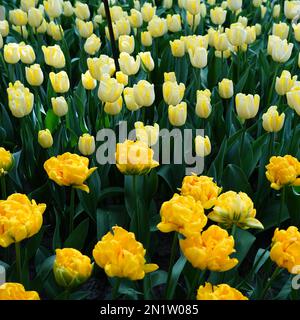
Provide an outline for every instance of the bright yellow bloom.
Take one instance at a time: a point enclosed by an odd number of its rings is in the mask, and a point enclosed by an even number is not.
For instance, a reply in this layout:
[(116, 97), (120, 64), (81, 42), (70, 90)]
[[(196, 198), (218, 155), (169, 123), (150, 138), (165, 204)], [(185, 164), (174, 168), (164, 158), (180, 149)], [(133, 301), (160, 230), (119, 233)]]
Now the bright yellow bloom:
[(287, 269), (290, 273), (295, 274), (300, 274), (300, 267), (299, 269), (300, 261), (300, 233), (297, 227), (291, 226), (286, 230), (282, 230), (276, 229), (272, 241), (272, 247), (270, 252), (270, 256), (271, 260), (275, 262), (279, 267)]
[(93, 251), (93, 256), (97, 265), (104, 269), (104, 270), (109, 277), (127, 278), (131, 280), (140, 280), (144, 278), (146, 273), (152, 272), (158, 269), (157, 264), (147, 264), (145, 257), (146, 251), (141, 243), (136, 240), (134, 233), (127, 231), (121, 227), (115, 226), (112, 231), (108, 232), (96, 245)]
[(134, 57), (129, 55), (127, 52), (121, 52), (118, 60), (119, 62), (120, 68), (122, 72), (128, 75), (134, 75), (139, 72), (140, 66), (140, 56), (136, 56), (136, 59), (134, 59)]
[(98, 58), (88, 58), (87, 61), (88, 68), (93, 78), (99, 81), (101, 81), (104, 74), (107, 74), (111, 76), (114, 74), (116, 69), (115, 66), (114, 60), (106, 55), (100, 55), (100, 57)]
[[(47, 34), (53, 38), (54, 40), (58, 41), (62, 40), (64, 33), (64, 31), (61, 25), (57, 24), (53, 21), (49, 22), (51, 23), (46, 24), (46, 28)], [(43, 33), (43, 23), (40, 28), (39, 27), (38, 32)]]
[(85, 155), (83, 156), (88, 156), (94, 153), (95, 151), (96, 146), (95, 145), (95, 138), (89, 134), (86, 133), (79, 137), (78, 148), (81, 154)]
[(34, 95), (30, 92), (28, 88), (24, 87), (24, 86), (20, 81), (16, 81), (14, 84), (10, 83), (8, 90), (7, 88), (9, 107), (14, 117), (21, 118), (31, 113), (31, 112), (33, 108), (34, 99)]
[(215, 7), (214, 9), (210, 9), (210, 16), (213, 23), (217, 25), (221, 25), (225, 22), (226, 16), (227, 11), (220, 7)]
[(106, 102), (104, 107), (104, 111), (108, 114), (112, 115), (116, 115), (120, 113), (122, 109), (123, 103), (123, 99), (121, 95), (116, 101), (112, 102)]
[(8, 282), (1, 285), (0, 286), (0, 300), (40, 300), (39, 294), (35, 291), (26, 291), (23, 285), (19, 283), (14, 283)]
[(156, 122), (152, 127), (151, 125), (147, 125), (145, 126), (143, 122), (142, 122), (139, 121), (134, 124), (137, 140), (141, 141), (148, 145), (149, 146), (155, 145), (158, 140), (159, 136), (159, 126)]
[(25, 67), (25, 71), (26, 77), (27, 82), (32, 86), (39, 86), (43, 83), (44, 79), (43, 71), (42, 70), (39, 64), (35, 64), (29, 67)]
[(154, 16), (148, 24), (147, 29), (150, 33), (153, 38), (161, 37), (162, 36), (167, 33), (168, 29), (166, 19), (158, 17), (159, 16)]
[(197, 99), (195, 111), (198, 117), (202, 118), (207, 119), (211, 113), (212, 109), (211, 104), (211, 93), (209, 89), (204, 89), (206, 90), (197, 90)]
[(146, 107), (150, 107), (153, 103), (155, 99), (154, 84), (152, 84), (145, 80), (140, 80), (138, 83), (133, 86), (133, 90), (134, 98), (135, 102), (140, 106)]
[(38, 133), (38, 142), (42, 148), (46, 148), (44, 149), (50, 148), (53, 144), (53, 138), (51, 133), (48, 128), (44, 130), (40, 130)]
[(183, 83), (177, 84), (179, 83), (171, 81), (167, 81), (163, 83), (163, 97), (166, 104), (171, 105), (175, 105), (179, 104), (182, 100), (184, 96), (185, 89), (185, 85)]
[(267, 169), (266, 174), (267, 179), (271, 182), (271, 188), (278, 190), (287, 185), (300, 186), (300, 162), (295, 158), (290, 155), (285, 155), (284, 157), (278, 156), (274, 156), (270, 158), (270, 161), (266, 168)]
[(27, 13), (20, 9), (16, 9), (14, 10), (10, 10), (9, 13), (9, 21), (14, 25), (19, 26), (23, 26), (27, 24), (28, 20)]
[(68, 74), (64, 71), (62, 71), (58, 73), (50, 72), (49, 76), (53, 88), (56, 93), (64, 93), (68, 92), (69, 88), (70, 88), (70, 84)]
[(182, 126), (185, 124), (187, 117), (187, 104), (186, 102), (182, 102), (174, 106), (173, 105), (169, 105), (168, 110), (168, 118), (170, 122), (173, 126)]
[(152, 5), (151, 4), (146, 2), (142, 7), (141, 10), (142, 15), (143, 19), (145, 22), (149, 22), (154, 16), (156, 12), (156, 7), (152, 7)]
[(255, 228), (259, 229), (263, 229), (261, 222), (255, 219), (256, 213), (256, 209), (255, 209), (252, 201), (246, 193), (241, 192), (237, 193), (233, 191), (228, 191), (228, 192), (221, 194), (216, 201), (212, 212), (208, 216), (208, 218), (218, 223), (225, 228), (230, 228), (234, 224), (243, 229)]
[(272, 107), (268, 108), (267, 112), (262, 115), (263, 127), (267, 132), (277, 132), (281, 130), (283, 126), (285, 118), (285, 114), (283, 112), (280, 116), (277, 110), (277, 106), (270, 106)]
[(85, 42), (84, 47), (85, 52), (89, 54), (90, 55), (95, 55), (99, 50), (101, 46), (101, 41), (99, 37), (98, 37), (94, 34), (91, 35), (91, 36), (87, 38)]
[(219, 93), (221, 97), (221, 98), (226, 99), (230, 99), (233, 95), (234, 92), (233, 88), (233, 84), (232, 80), (224, 78), (221, 82), (218, 83), (218, 87)]
[(95, 89), (97, 85), (97, 81), (92, 77), (89, 70), (87, 70), (86, 73), (81, 75), (81, 78), (83, 86), (86, 90), (91, 90)]
[(166, 233), (174, 231), (178, 232), (186, 237), (196, 236), (199, 235), (207, 223), (207, 219), (200, 201), (196, 201), (192, 196), (181, 196), (178, 194), (174, 194), (170, 200), (163, 203), (160, 210), (161, 222), (156, 226), (160, 231)]
[(10, 151), (9, 151), (2, 147), (0, 147), (0, 177), (8, 172), (11, 168), (13, 164), (13, 157)]
[(44, 164), (44, 168), (47, 173), (49, 178), (55, 182), (60, 186), (71, 186), (82, 190), (89, 193), (89, 187), (83, 183), (89, 178), (89, 176), (98, 168), (94, 167), (90, 169), (88, 167), (89, 163), (89, 159), (78, 155), (67, 152), (62, 155), (48, 159)]
[(297, 80), (297, 75), (291, 77), (291, 73), (289, 71), (285, 70), (283, 70), (280, 77), (276, 77), (275, 89), (278, 95), (284, 95), (289, 91), (291, 90)]
[(107, 102), (112, 103), (118, 100), (120, 97), (123, 91), (124, 85), (119, 83), (115, 78), (111, 78), (106, 74), (105, 76), (100, 83), (98, 91), (98, 95), (99, 99), (103, 102)]
[(44, 18), (41, 24), (36, 30), (37, 33), (42, 34), (46, 33), (48, 25), (47, 24), (46, 20)]
[(135, 141), (127, 140), (123, 143), (118, 143), (117, 145), (115, 157), (116, 159), (116, 165), (120, 172), (126, 175), (143, 175), (148, 174), (151, 170), (159, 165), (159, 163), (153, 159), (154, 151), (150, 148), (149, 148), (147, 144), (141, 141)]
[(300, 115), (300, 85), (295, 85), (295, 86), (291, 88), (291, 90), (286, 93), (288, 105), (293, 109), (295, 110), (298, 115)]
[(88, 4), (79, 2), (80, 1), (76, 1), (74, 9), (74, 14), (75, 12), (76, 17), (82, 20), (88, 20), (90, 17), (90, 12)]
[(221, 192), (222, 188), (218, 187), (211, 177), (205, 176), (200, 176), (193, 175), (189, 176), (185, 176), (182, 183), (181, 193), (184, 197), (189, 195), (193, 197), (196, 201), (200, 201), (204, 209), (209, 209), (214, 206), (218, 196)]
[(0, 246), (4, 247), (8, 247), (11, 243), (19, 242), (27, 238), (29, 238), (38, 233), (42, 225), (43, 221), (42, 215), (46, 209), (46, 204), (38, 204), (33, 200), (29, 200), (27, 196), (23, 194), (16, 193), (11, 195), (5, 200), (0, 200)]
[(278, 23), (274, 23), (272, 29), (272, 34), (279, 37), (281, 40), (287, 39), (289, 32), (289, 27), (286, 23), (282, 22)]
[(60, 97), (55, 98), (53, 97), (51, 98), (51, 102), (54, 114), (59, 117), (61, 117), (65, 116), (68, 112), (68, 104), (64, 97), (62, 96)]
[(19, 44), (13, 43), (9, 43), (4, 46), (4, 56), (5, 62), (9, 63), (10, 64), (15, 64), (19, 62), (20, 60), (20, 55)]
[(121, 35), (118, 40), (119, 47), (119, 51), (121, 52), (125, 52), (129, 54), (132, 54), (134, 50), (135, 46), (135, 41), (133, 36), (125, 35)]
[(195, 137), (195, 147), (196, 155), (200, 157), (204, 157), (210, 154), (211, 152), (211, 143), (209, 137), (207, 136), (204, 137), (200, 135), (199, 135)]
[(143, 66), (146, 71), (149, 72), (153, 71), (154, 67), (155, 67), (153, 59), (150, 51), (146, 51), (148, 52), (140, 52), (139, 55), (140, 58)]
[(227, 231), (215, 225), (212, 225), (205, 231), (195, 236), (189, 237), (183, 240), (180, 240), (180, 247), (187, 260), (197, 269), (221, 272), (227, 271), (233, 268), (237, 265), (238, 261), (236, 258), (230, 258), (230, 255), (235, 252), (234, 246), (235, 242), (233, 236), (229, 236)]
[(77, 18), (76, 21), (76, 27), (81, 37), (85, 38), (89, 38), (93, 33), (93, 22), (91, 21), (86, 22)]
[(183, 57), (185, 54), (185, 45), (183, 41), (178, 39), (173, 40), (175, 41), (169, 41), (169, 42), (171, 49), (172, 55), (175, 57)]
[(248, 300), (248, 298), (242, 294), (238, 289), (233, 288), (226, 284), (213, 285), (210, 283), (206, 282), (204, 286), (202, 284), (199, 288), (197, 292), (197, 300)]
[(56, 249), (56, 257), (53, 266), (53, 271), (55, 279), (58, 285), (68, 289), (72, 289), (80, 285), (86, 281), (91, 275), (93, 269), (93, 265), (89, 257), (84, 255), (79, 251), (75, 249), (71, 248), (65, 248), (63, 249)]
[(250, 94), (246, 95), (247, 94), (238, 93), (235, 98), (236, 106), (236, 110), (238, 114), (239, 117), (244, 120), (250, 119), (256, 116), (257, 112), (258, 114), (260, 100), (260, 96), (256, 94), (254, 96)]

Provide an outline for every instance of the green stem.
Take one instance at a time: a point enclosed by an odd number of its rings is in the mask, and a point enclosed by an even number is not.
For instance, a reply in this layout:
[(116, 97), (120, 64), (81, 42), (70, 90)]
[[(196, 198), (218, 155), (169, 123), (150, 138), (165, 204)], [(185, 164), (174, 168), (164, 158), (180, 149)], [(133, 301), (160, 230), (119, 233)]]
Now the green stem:
[(274, 77), (273, 78), (269, 93), (267, 103), (267, 105), (265, 106), (269, 107), (272, 99), (274, 88), (275, 90), (275, 85), (276, 77), (278, 72), (279, 66), (279, 64), (276, 64), (275, 69)]
[(134, 214), (135, 224), (135, 232), (137, 240), (141, 241), (141, 234), (140, 230), (141, 228), (140, 223), (140, 219), (138, 207), (138, 194), (136, 186), (137, 182), (136, 181), (137, 177), (138, 176), (134, 175), (132, 177), (132, 185), (133, 191), (136, 196), (135, 197), (135, 206), (134, 210), (135, 210)]
[(271, 277), (268, 281), (259, 298), (261, 300), (263, 300), (267, 292), (271, 286), (276, 277), (278, 276), (281, 271), (281, 268), (277, 266)]
[(196, 271), (196, 272), (190, 288), (187, 299), (189, 300), (193, 299), (193, 298), (198, 287), (205, 279), (206, 277), (206, 270), (201, 271), (197, 270)]
[(280, 203), (280, 209), (278, 218), (278, 222), (277, 224), (280, 229), (281, 220), (283, 213), (284, 204), (285, 200), (286, 189), (285, 185), (282, 189)]
[(177, 240), (178, 242), (177, 234), (175, 231), (174, 234), (171, 250), (170, 263), (169, 262), (168, 274), (167, 278), (166, 289), (165, 293), (166, 297), (169, 289), (170, 284), (171, 276), (172, 271), (175, 260), (177, 248)]
[(239, 151), (239, 154), (240, 166), (242, 169), (242, 160), (243, 154), (244, 144), (246, 132), (246, 126), (244, 122), (243, 126), (242, 131), (243, 129), (241, 143)]
[(69, 224), (69, 236), (72, 232), (74, 227), (74, 222), (75, 206), (75, 190), (72, 186), (71, 188), (70, 205), (70, 214), (69, 219), (70, 217)]
[(119, 290), (121, 283), (121, 278), (116, 278), (115, 284), (114, 284), (112, 292), (112, 300), (116, 300), (118, 295)]
[(5, 175), (3, 174), (0, 179), (1, 181), (1, 185), (2, 199), (5, 200), (7, 196), (6, 188)]
[(21, 253), (20, 242), (16, 242), (15, 245), (16, 264), (17, 274), (19, 278), (19, 282), (22, 283), (23, 283), (22, 276), (21, 259)]

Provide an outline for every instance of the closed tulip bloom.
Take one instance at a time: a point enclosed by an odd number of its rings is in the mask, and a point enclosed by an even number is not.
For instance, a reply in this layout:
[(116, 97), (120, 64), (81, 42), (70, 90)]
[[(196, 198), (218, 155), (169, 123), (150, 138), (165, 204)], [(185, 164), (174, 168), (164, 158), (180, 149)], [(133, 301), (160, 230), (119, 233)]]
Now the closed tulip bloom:
[(151, 46), (153, 41), (151, 33), (148, 31), (143, 31), (145, 32), (141, 32), (141, 42), (143, 46)]
[(284, 157), (278, 156), (271, 156), (269, 163), (266, 167), (266, 176), (271, 184), (271, 188), (278, 190), (285, 186), (291, 185), (292, 186), (300, 186), (300, 163), (297, 158), (290, 155), (285, 155)]
[(86, 3), (82, 3), (78, 1), (76, 1), (74, 9), (74, 14), (75, 12), (76, 17), (82, 20), (88, 20), (90, 17), (90, 11), (88, 5)]
[(272, 29), (272, 34), (279, 37), (281, 40), (287, 39), (289, 32), (289, 26), (285, 23), (281, 22), (277, 24), (275, 23), (274, 22)]
[(58, 41), (62, 40), (64, 33), (63, 29), (61, 25), (57, 24), (53, 21), (51, 21), (51, 22), (47, 24), (47, 34), (53, 38), (54, 40)]
[(240, 23), (245, 29), (247, 27), (248, 21), (247, 17), (241, 16), (240, 15), (238, 19), (238, 23)]
[(150, 50), (146, 52), (141, 52), (140, 51), (139, 56), (142, 62), (143, 67), (144, 67), (147, 72), (151, 72), (154, 68), (155, 67), (154, 62), (152, 58)]
[(201, 15), (200, 13), (196, 15), (195, 16), (190, 13), (187, 10), (186, 15), (186, 20), (189, 26), (194, 30), (195, 30), (200, 23), (201, 19)]
[(4, 46), (4, 61), (10, 64), (15, 64), (19, 62), (20, 60), (20, 55), (19, 44), (15, 43), (9, 43)]
[(255, 26), (249, 26), (247, 27), (246, 28), (247, 36), (245, 42), (245, 44), (252, 44), (256, 39), (256, 31)]
[(124, 85), (124, 87), (128, 85), (128, 75), (125, 74), (121, 71), (117, 71), (115, 77), (116, 75), (116, 80), (120, 83)]
[(229, 286), (228, 284), (223, 284), (213, 285), (210, 283), (206, 282), (204, 286), (202, 284), (199, 288), (197, 292), (197, 300), (247, 300), (249, 299), (245, 296), (238, 290)]
[(229, 236), (227, 231), (221, 228), (216, 225), (212, 225), (205, 231), (192, 237), (188, 237), (184, 240), (180, 240), (180, 247), (187, 260), (191, 263), (193, 267), (202, 270), (207, 270), (219, 272), (227, 271), (233, 268), (238, 264), (238, 260), (235, 258), (231, 258), (230, 255), (235, 252), (234, 246), (235, 242), (233, 236)]
[(55, 46), (51, 46), (45, 47), (47, 46), (42, 46), (42, 50), (44, 54), (45, 63), (48, 65), (53, 67), (57, 69), (64, 68), (66, 63), (64, 54), (59, 45), (53, 45)]
[(113, 22), (117, 22), (116, 21), (121, 19), (124, 15), (124, 12), (121, 6), (114, 5), (110, 8), (110, 12), (111, 16)]
[(198, 135), (200, 136), (196, 136), (195, 141), (195, 147), (196, 155), (200, 157), (204, 157), (209, 155), (211, 152), (211, 144), (210, 140), (208, 136), (202, 137), (204, 136)]
[(188, 50), (190, 61), (193, 67), (198, 68), (202, 68), (206, 67), (207, 63), (207, 56), (208, 54), (206, 49), (201, 47), (199, 47), (193, 50), (191, 49)]
[(62, 249), (56, 249), (56, 254), (53, 266), (54, 277), (58, 285), (65, 288), (70, 289), (76, 288), (90, 278), (93, 269), (93, 265), (89, 257), (84, 255), (79, 251), (75, 249), (71, 248), (64, 248)]
[(236, 106), (236, 110), (238, 114), (239, 117), (244, 120), (250, 119), (255, 117), (258, 112), (260, 100), (260, 96), (256, 94), (254, 96), (250, 94), (246, 95), (247, 94), (238, 93), (235, 98)]
[(40, 300), (39, 294), (35, 291), (26, 291), (23, 285), (19, 283), (18, 283), (7, 282), (0, 285), (0, 300), (6, 300), (4, 301), (13, 300)]
[(148, 24), (147, 30), (150, 32), (152, 37), (155, 38), (160, 37), (167, 33), (168, 30), (167, 25), (166, 19), (158, 17), (159, 16), (154, 16)]
[(280, 77), (276, 77), (275, 89), (278, 95), (284, 95), (289, 91), (291, 90), (297, 80), (297, 75), (292, 77), (291, 76), (290, 72), (286, 70), (283, 70)]
[(261, 5), (262, 4), (262, 0), (252, 0), (252, 3), (254, 7), (259, 8)]
[(19, 81), (17, 81), (13, 84), (11, 83), (10, 82), (8, 90), (7, 88), (9, 107), (14, 117), (21, 118), (31, 113), (33, 107), (34, 99), (34, 95), (30, 92), (28, 88), (25, 88), (23, 84)]
[(184, 96), (185, 89), (185, 85), (183, 83), (177, 84), (177, 82), (167, 81), (163, 83), (163, 97), (166, 104), (171, 105), (178, 105), (182, 100)]
[(118, 100), (120, 97), (123, 91), (124, 87), (124, 85), (119, 83), (115, 78), (110, 78), (106, 75), (100, 82), (98, 93), (98, 95), (99, 99), (103, 102), (107, 102), (112, 103)]
[(44, 18), (41, 24), (36, 30), (37, 33), (41, 34), (45, 34), (47, 31), (47, 27), (48, 27), (47, 23), (45, 19)]
[[(113, 26), (113, 31), (115, 41), (116, 39), (117, 41), (119, 37), (119, 33), (115, 23), (113, 23), (112, 28)], [(106, 37), (110, 42), (110, 37), (109, 30), (107, 26), (105, 26), (105, 33)]]
[(242, 5), (242, 0), (227, 0), (227, 4), (229, 9), (232, 11), (236, 11), (240, 9), (241, 9)]
[(62, 13), (63, 12), (62, 1), (60, 0), (46, 0), (48, 1), (43, 1), (43, 4), (46, 12), (49, 17), (55, 19), (53, 18), (58, 18)]
[(86, 90), (91, 90), (95, 89), (97, 85), (97, 81), (92, 77), (89, 71), (86, 71), (86, 73), (81, 75), (81, 78), (83, 86)]
[(97, 168), (95, 167), (89, 169), (89, 160), (88, 158), (67, 152), (62, 155), (48, 159), (44, 164), (44, 168), (48, 175), (48, 177), (60, 186), (71, 186), (89, 193), (89, 187), (84, 183)]
[(256, 23), (254, 27), (255, 27), (256, 35), (257, 36), (261, 35), (261, 24)]
[(286, 18), (291, 20), (295, 18), (296, 15), (297, 17), (300, 7), (300, 5), (298, 1), (285, 1), (284, 4), (284, 13), (286, 17)]
[(117, 30), (119, 35), (130, 35), (131, 31), (131, 26), (129, 21), (127, 17), (125, 19), (125, 17), (120, 19), (115, 22)]
[(23, 194), (16, 193), (11, 195), (5, 200), (0, 200), (0, 227), (2, 231), (0, 235), (0, 246), (5, 248), (9, 246), (10, 244), (19, 242), (25, 239), (32, 237), (40, 231), (43, 221), (43, 214), (46, 209), (46, 204), (37, 204), (35, 200), (30, 200), (27, 196)]
[(105, 113), (106, 113), (113, 116), (119, 114), (122, 110), (123, 103), (123, 99), (121, 95), (116, 101), (112, 102), (106, 102), (104, 106), (104, 109)]
[(87, 61), (88, 68), (93, 78), (99, 81), (101, 81), (103, 74), (107, 74), (111, 76), (114, 74), (116, 69), (115, 66), (114, 60), (106, 55), (100, 55), (100, 57), (98, 58), (88, 58)]
[[(230, 45), (228, 38), (226, 33), (219, 33), (217, 31), (214, 35), (213, 44), (216, 50), (219, 51), (223, 52), (229, 49)], [(223, 55), (224, 57), (224, 54)]]
[(25, 40), (28, 39), (28, 32), (26, 26), (18, 26), (12, 25), (12, 30), (17, 31), (15, 32), (19, 33), (23, 40), (24, 38)]
[(201, 9), (200, 5), (200, 1), (196, 0), (185, 0), (185, 4), (184, 6), (185, 8), (190, 14), (195, 15), (199, 14)]
[(0, 21), (0, 33), (2, 36), (3, 37), (7, 37), (7, 36), (9, 33), (9, 25), (7, 20), (2, 20), (4, 21)]
[(182, 27), (181, 26), (181, 18), (179, 14), (172, 15), (168, 14), (166, 19), (167, 23), (168, 30), (171, 32), (177, 32), (181, 31)]
[(118, 61), (119, 59), (119, 62), (120, 68), (122, 72), (128, 75), (134, 75), (139, 71), (140, 65), (140, 56), (136, 56), (136, 59), (135, 59), (126, 52), (121, 52)]
[(163, 0), (163, 5), (162, 3), (163, 8), (170, 9), (171, 8), (173, 4), (173, 0)]
[(199, 234), (207, 224), (207, 218), (205, 214), (204, 215), (204, 210), (200, 202), (195, 200), (192, 196), (181, 196), (175, 193), (170, 201), (165, 201), (162, 205), (160, 211), (161, 222), (156, 227), (162, 232), (167, 233), (175, 231), (178, 232), (186, 237), (191, 237), (199, 235)]
[(207, 118), (208, 118), (211, 113), (212, 109), (210, 101), (211, 94), (210, 90), (206, 89), (204, 90), (197, 90), (197, 99), (195, 111), (198, 117), (206, 119)]
[(92, 21), (86, 22), (77, 18), (76, 21), (76, 27), (79, 32), (80, 36), (84, 38), (89, 38), (93, 33), (93, 25)]
[(294, 36), (296, 40), (296, 41), (300, 42), (300, 23), (296, 24), (294, 24), (292, 25), (294, 32)]
[(133, 53), (135, 45), (134, 37), (132, 36), (125, 35), (121, 35), (118, 40), (119, 46), (119, 51), (121, 52), (125, 52), (129, 54)]
[(85, 52), (89, 54), (90, 55), (95, 55), (99, 50), (101, 46), (101, 42), (100, 38), (99, 38), (94, 34), (93, 34), (88, 38), (87, 38), (85, 42), (84, 47)]
[(134, 92), (133, 88), (126, 87), (123, 92), (124, 96), (125, 104), (126, 104), (126, 108), (131, 111), (135, 111), (139, 109), (141, 106), (138, 105), (135, 100), (134, 96)]
[(64, 71), (62, 71), (58, 73), (51, 72), (49, 75), (51, 83), (53, 88), (56, 93), (65, 93), (69, 91), (70, 85), (68, 74)]
[(42, 148), (46, 149), (52, 147), (53, 143), (53, 138), (51, 132), (47, 129), (43, 130), (40, 130), (38, 133), (38, 142)]
[(28, 20), (27, 13), (23, 11), (20, 9), (16, 9), (14, 10), (10, 10), (9, 13), (9, 21), (14, 25), (19, 26), (23, 26), (27, 24)]
[(196, 201), (200, 201), (204, 209), (209, 209), (213, 207), (218, 196), (222, 192), (222, 188), (218, 187), (216, 183), (215, 184), (212, 178), (205, 176), (200, 176), (193, 175), (189, 176), (185, 176), (182, 183), (181, 189), (181, 194), (184, 196), (191, 195)]
[(54, 114), (58, 116), (59, 117), (65, 116), (67, 114), (68, 110), (68, 104), (64, 97), (58, 97), (56, 98), (51, 98), (51, 102)]
[(137, 104), (142, 107), (148, 107), (152, 105), (155, 99), (154, 85), (145, 80), (140, 80), (138, 83), (133, 86), (134, 99)]
[(67, 17), (71, 17), (74, 13), (74, 9), (71, 2), (69, 1), (64, 1), (63, 4), (63, 15)]
[(23, 43), (22, 42), (19, 46), (20, 56), (21, 61), (25, 64), (31, 64), (35, 61), (36, 57), (35, 53), (33, 49), (30, 45), (26, 45)]
[(36, 5), (38, 1), (36, 0), (21, 0), (20, 2), (21, 8), (23, 11), (28, 12), (30, 8), (34, 8)]
[(272, 14), (274, 18), (278, 18), (280, 15), (281, 7), (280, 9), (280, 4), (275, 4), (277, 5), (274, 5)]
[(141, 10), (142, 15), (143, 19), (145, 22), (149, 22), (154, 16), (156, 12), (156, 7), (152, 7), (152, 5), (151, 4), (146, 2), (142, 7)]
[(290, 91), (286, 93), (287, 101), (288, 105), (293, 109), (295, 110), (298, 115), (300, 115), (300, 87), (299, 85), (295, 85), (297, 86), (292, 87)]
[(110, 277), (126, 278), (134, 281), (143, 279), (145, 275), (158, 269), (157, 264), (147, 264), (145, 259), (146, 251), (141, 243), (136, 240), (133, 232), (129, 232), (122, 228), (117, 226), (114, 226), (111, 231), (101, 238), (101, 239), (96, 245), (93, 251), (93, 256), (97, 265), (104, 269), (105, 273)]
[(232, 24), (229, 30), (227, 27), (225, 31), (228, 38), (228, 39), (232, 45), (237, 46), (242, 46), (245, 42), (247, 37), (247, 33), (245, 29), (241, 24), (237, 23), (236, 24)]
[(272, 58), (275, 62), (284, 63), (289, 60), (290, 56), (291, 56), (292, 50), (294, 45), (292, 43), (288, 43), (287, 40), (282, 40), (278, 37), (276, 37), (272, 46), (271, 47), (271, 54)]
[(221, 97), (221, 98), (226, 99), (230, 99), (233, 95), (234, 91), (233, 87), (233, 83), (232, 80), (224, 78), (221, 82), (218, 83), (218, 90)]
[(92, 155), (95, 151), (96, 148), (95, 143), (95, 138), (89, 134), (86, 133), (79, 137), (78, 148), (79, 150), (82, 155), (87, 156)]
[(300, 261), (300, 254), (299, 256), (300, 248), (300, 233), (297, 227), (291, 226), (286, 230), (279, 230), (279, 228), (276, 228), (274, 235), (272, 239), (272, 246), (270, 252), (270, 259), (276, 263), (278, 267), (282, 268), (287, 269), (289, 273), (294, 274), (300, 274), (300, 267), (299, 269)]
[(169, 81), (177, 83), (176, 75), (175, 72), (164, 72), (164, 82), (168, 82)]
[(28, 23), (31, 27), (35, 28), (39, 27), (42, 24), (43, 20), (43, 16), (40, 10), (36, 8), (30, 8), (28, 12)]
[(152, 127), (151, 125), (147, 125), (145, 126), (143, 122), (137, 121), (139, 122), (135, 122), (134, 126), (137, 140), (141, 141), (145, 143), (150, 147), (156, 144), (158, 140), (159, 136), (159, 126), (156, 122)]
[(263, 122), (263, 128), (268, 132), (277, 132), (281, 130), (283, 126), (285, 118), (285, 114), (283, 112), (280, 116), (277, 110), (277, 106), (271, 106), (267, 111), (267, 112), (263, 114), (262, 118)]
[(33, 65), (25, 68), (26, 79), (28, 83), (32, 86), (39, 86), (43, 83), (44, 79), (44, 77), (43, 72), (39, 64), (35, 64)]
[(139, 11), (135, 9), (131, 9), (130, 12), (130, 16), (128, 17), (131, 27), (136, 28), (138, 28), (142, 26), (143, 22), (143, 17), (140, 11)]
[(0, 147), (0, 177), (8, 173), (8, 171), (12, 168), (13, 164), (13, 157), (11, 153), (7, 150), (2, 147)]
[(182, 102), (174, 106), (172, 105), (171, 104), (168, 108), (168, 115), (169, 121), (173, 126), (177, 126), (179, 127), (184, 125), (186, 121), (187, 117), (187, 106), (186, 102)]
[(222, 9), (221, 7), (215, 7), (215, 8), (210, 10), (210, 16), (213, 23), (217, 25), (221, 25), (225, 22), (226, 16), (227, 11)]
[(183, 41), (178, 39), (173, 40), (175, 41), (169, 41), (171, 49), (172, 55), (175, 57), (183, 57), (185, 54), (185, 45)]

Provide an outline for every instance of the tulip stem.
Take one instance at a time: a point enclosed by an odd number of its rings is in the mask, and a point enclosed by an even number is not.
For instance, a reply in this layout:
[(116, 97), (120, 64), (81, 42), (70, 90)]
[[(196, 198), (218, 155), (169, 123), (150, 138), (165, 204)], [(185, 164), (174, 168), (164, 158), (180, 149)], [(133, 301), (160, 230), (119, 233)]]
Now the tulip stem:
[(281, 194), (280, 205), (280, 207), (278, 219), (278, 227), (280, 227), (282, 215), (283, 215), (284, 202), (285, 202), (286, 187), (284, 186), (283, 186)]
[(269, 107), (272, 99), (273, 93), (274, 88), (275, 90), (275, 85), (276, 77), (278, 72), (279, 66), (279, 62), (275, 67), (275, 71), (274, 75), (270, 89), (268, 97), (267, 105), (265, 106)]
[(239, 154), (240, 166), (243, 170), (242, 166), (242, 162), (243, 154), (244, 144), (246, 132), (246, 127), (244, 123), (242, 130), (241, 145), (240, 144)]
[(260, 297), (259, 298), (260, 300), (264, 300), (264, 298), (267, 292), (271, 286), (276, 277), (278, 276), (281, 271), (281, 268), (277, 266), (271, 277), (268, 281), (262, 292)]
[(195, 275), (192, 282), (188, 295), (187, 300), (192, 300), (195, 294), (195, 292), (198, 286), (199, 285), (205, 280), (207, 272), (206, 270), (201, 271), (197, 270), (196, 269)]
[(75, 190), (72, 186), (71, 188), (70, 205), (70, 210), (69, 231), (69, 235), (73, 232), (74, 224), (73, 219), (74, 221), (75, 205)]
[(16, 242), (15, 245), (16, 264), (17, 274), (19, 278), (19, 281), (22, 285), (23, 279), (22, 281), (22, 276), (21, 259), (21, 253), (20, 242)]
[(0, 179), (1, 181), (1, 185), (2, 199), (5, 200), (7, 196), (6, 189), (5, 175), (2, 175)]
[(118, 295), (119, 290), (121, 283), (121, 278), (117, 277), (115, 280), (115, 283), (113, 287), (112, 294), (112, 300), (116, 300), (116, 299)]
[(177, 248), (177, 243), (178, 239), (177, 234), (175, 231), (174, 234), (171, 250), (170, 262), (168, 270), (167, 282), (166, 285), (165, 295), (167, 298), (167, 296), (169, 289), (170, 284), (171, 276), (172, 271), (175, 260)]

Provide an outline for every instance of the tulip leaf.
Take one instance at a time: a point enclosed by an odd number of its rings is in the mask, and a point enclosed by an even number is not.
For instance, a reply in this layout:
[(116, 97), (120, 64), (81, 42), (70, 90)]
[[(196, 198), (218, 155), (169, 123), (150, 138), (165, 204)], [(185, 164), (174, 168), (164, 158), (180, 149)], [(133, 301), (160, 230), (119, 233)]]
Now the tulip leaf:
[(52, 109), (49, 109), (47, 112), (45, 120), (45, 125), (47, 129), (49, 129), (50, 132), (54, 132), (57, 127), (59, 123), (59, 117), (57, 117), (54, 113)]
[(89, 227), (89, 219), (87, 218), (80, 223), (69, 236), (64, 243), (64, 247), (69, 248), (74, 248), (78, 250), (81, 250), (83, 247), (88, 233)]
[(251, 247), (257, 238), (248, 231), (238, 228), (236, 229), (235, 238), (235, 248), (236, 252), (231, 256), (237, 258), (239, 262), (238, 265), (239, 267), (247, 255)]
[(292, 187), (286, 187), (286, 197), (285, 202), (288, 209), (291, 220), (291, 223), (292, 225), (300, 227), (300, 215), (299, 211), (300, 207), (300, 195), (296, 193)]

